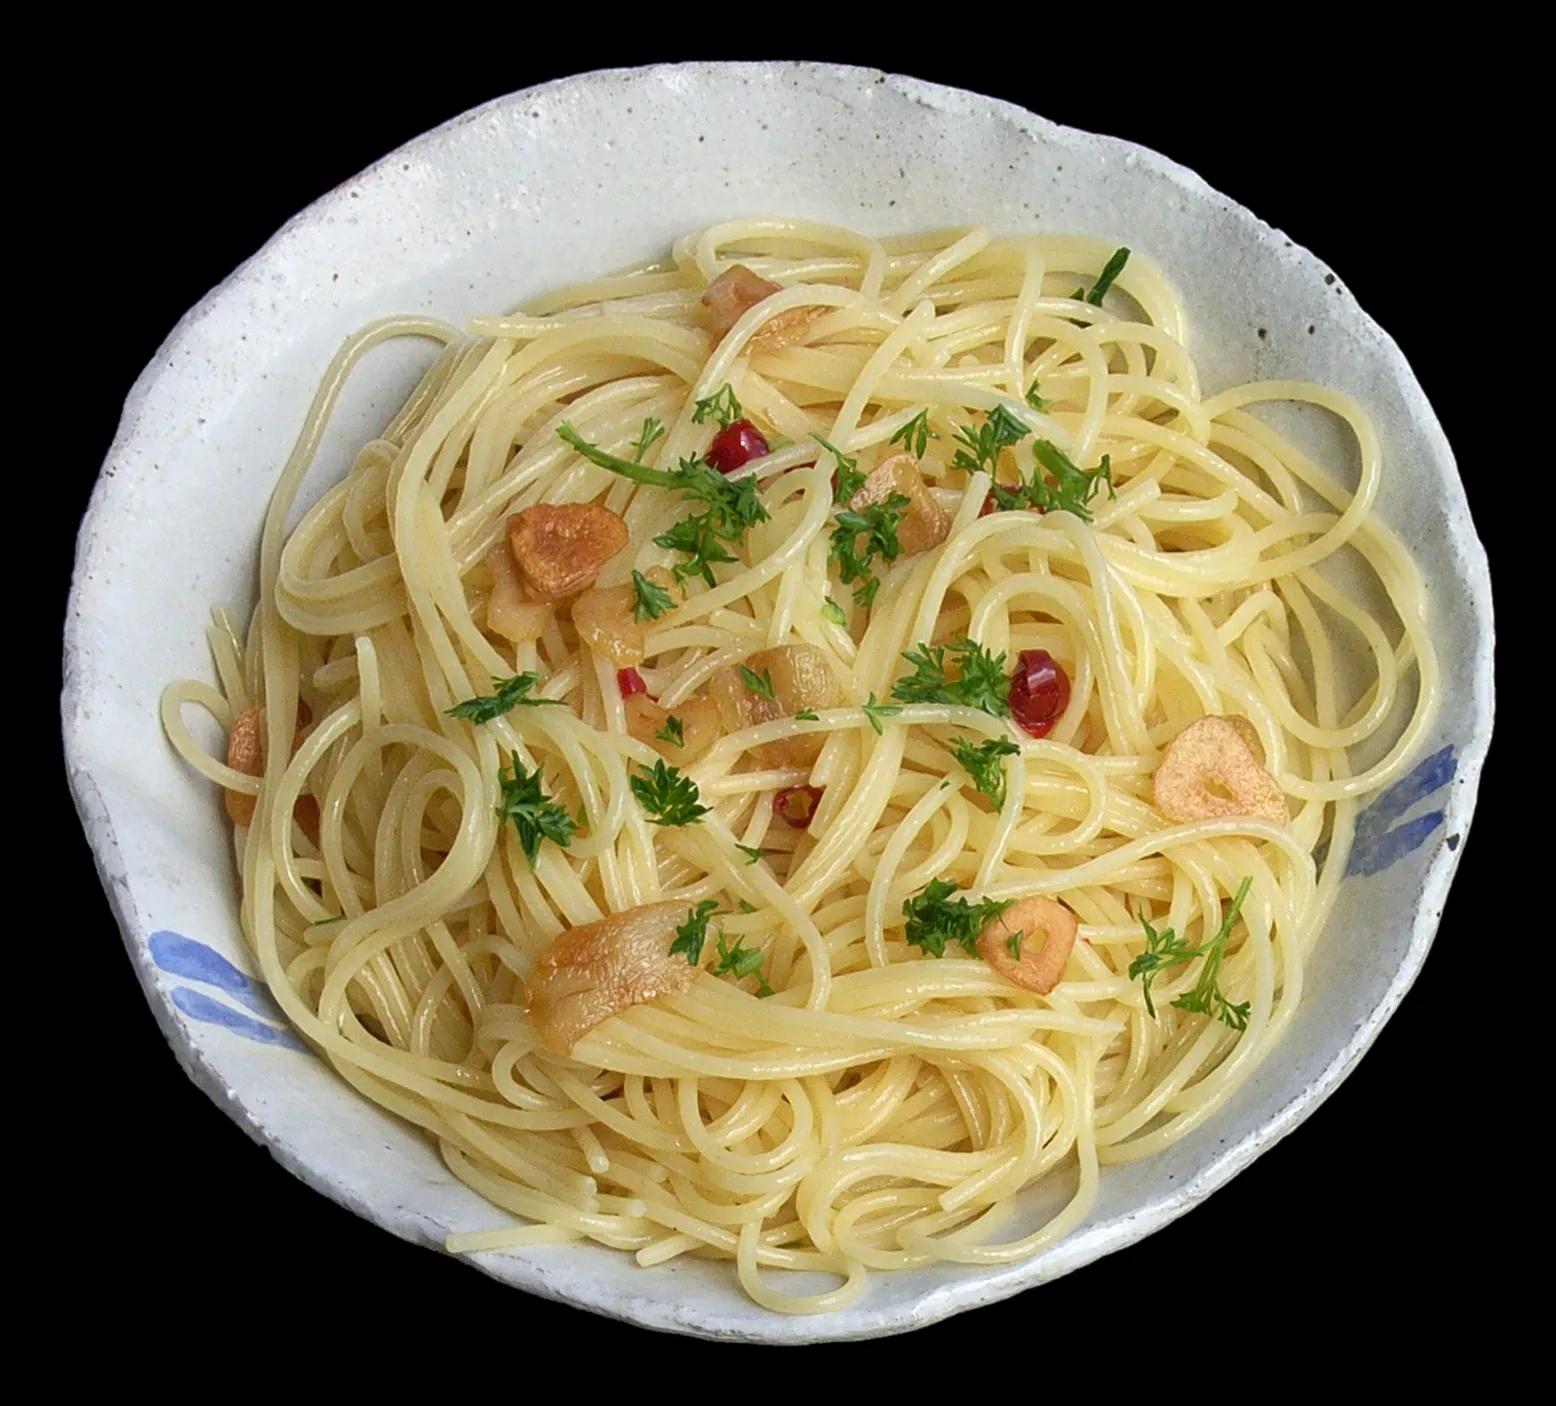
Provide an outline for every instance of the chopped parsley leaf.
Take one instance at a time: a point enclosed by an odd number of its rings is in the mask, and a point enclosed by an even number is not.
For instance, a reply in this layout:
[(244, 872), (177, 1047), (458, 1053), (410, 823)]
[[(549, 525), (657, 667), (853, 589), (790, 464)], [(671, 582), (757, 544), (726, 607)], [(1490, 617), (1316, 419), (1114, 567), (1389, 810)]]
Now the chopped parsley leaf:
[(946, 880), (936, 879), (918, 894), (904, 902), (903, 910), (906, 921), (905, 940), (935, 957), (944, 957), (947, 942), (959, 942), (969, 955), (976, 955), (976, 942), (984, 926), (1011, 906), (1011, 901), (985, 900), (975, 904), (951, 896), (960, 892), (958, 885)]
[(578, 826), (562, 806), (544, 792), (539, 766), (533, 773), (527, 773), (515, 753), (508, 759), (512, 774), (500, 766), (498, 776), (501, 798), (497, 813), (501, 819), (513, 821), (521, 847), (533, 869), (536, 864), (542, 840), (549, 839), (561, 847), (568, 847)]
[(480, 724), (490, 721), (517, 706), (565, 706), (562, 700), (533, 698), (527, 696), (541, 681), (539, 675), (530, 671), (496, 682), (494, 694), (478, 695), (462, 702), (447, 710), (448, 715)]
[(680, 827), (699, 822), (712, 809), (700, 803), (700, 793), (694, 781), (660, 759), (655, 762), (652, 768), (640, 765), (638, 773), (630, 778), (630, 788), (653, 824), (669, 827)]

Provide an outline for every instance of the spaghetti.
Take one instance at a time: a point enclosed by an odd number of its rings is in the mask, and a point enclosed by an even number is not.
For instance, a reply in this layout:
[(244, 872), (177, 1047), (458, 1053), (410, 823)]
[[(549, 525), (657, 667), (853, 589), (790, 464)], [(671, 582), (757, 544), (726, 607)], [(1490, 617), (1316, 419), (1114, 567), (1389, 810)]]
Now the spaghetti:
[[(451, 1171), (512, 1219), (449, 1243), (464, 1252), (592, 1239), (656, 1265), (688, 1253), (732, 1260), (746, 1293), (781, 1312), (825, 1312), (857, 1297), (873, 1269), (1019, 1260), (1083, 1222), (1103, 1164), (1150, 1156), (1215, 1114), (1286, 1030), (1346, 860), (1358, 801), (1399, 776), (1422, 737), (1438, 688), (1423, 589), (1409, 554), (1372, 512), (1382, 469), (1375, 432), (1352, 400), (1317, 385), (1268, 381), (1204, 395), (1186, 347), (1186, 312), (1157, 269), (1089, 238), (956, 232), (880, 240), (796, 220), (738, 220), (679, 241), (668, 260), (589, 283), (458, 331), (427, 319), (384, 320), (351, 339), (330, 367), (278, 483), (262, 535), (258, 604), (245, 631), (219, 610), (210, 635), (220, 685), (174, 683), (161, 704), (168, 737), (232, 805), (245, 938), (295, 1028), (364, 1096), (431, 1134)], [(286, 535), (288, 518), (345, 378), (383, 340), (428, 338), (443, 350), (399, 415)], [(1353, 492), (1250, 412), (1270, 400), (1320, 406), (1353, 432), (1362, 466)], [(1379, 615), (1319, 568), (1340, 553), (1362, 564), (1390, 606)], [(230, 732), (229, 765), (209, 756), (183, 720), (193, 702)], [(1369, 665), (1360, 689), (1343, 672), (1353, 655)], [(775, 1272), (830, 1275), (820, 1289)]]

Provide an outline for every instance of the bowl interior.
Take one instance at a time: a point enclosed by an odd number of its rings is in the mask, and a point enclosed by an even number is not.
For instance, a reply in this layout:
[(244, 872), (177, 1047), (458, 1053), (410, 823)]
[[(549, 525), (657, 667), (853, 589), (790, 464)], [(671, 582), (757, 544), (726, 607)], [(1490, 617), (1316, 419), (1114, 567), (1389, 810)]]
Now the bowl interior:
[[(283, 1030), (275, 1009), (251, 981), (237, 928), (230, 844), (217, 795), (179, 763), (159, 731), (156, 699), (169, 678), (210, 676), (203, 634), (210, 603), (252, 604), (257, 537), (267, 497), (321, 373), (345, 335), (389, 312), (428, 312), (452, 320), (515, 305), (534, 292), (659, 253), (684, 231), (738, 214), (793, 213), (882, 233), (964, 224), (1096, 233), (1126, 241), (1167, 269), (1191, 309), (1191, 346), (1207, 391), (1262, 376), (1321, 380), (1350, 392), (1376, 416), (1389, 467), (1378, 509), (1414, 550), (1431, 586), (1435, 631), (1444, 655), (1474, 662), (1472, 697), (1442, 715), (1412, 779), (1374, 803), (1370, 831), (1312, 963), (1308, 992), (1286, 1041), (1218, 1117), (1156, 1160), (1109, 1170), (1085, 1227), (1032, 1262), (987, 1271), (944, 1266), (876, 1278), (864, 1304), (823, 1320), (779, 1318), (746, 1301), (727, 1267), (690, 1260), (642, 1271), (627, 1256), (587, 1245), (478, 1256), (482, 1267), (513, 1284), (656, 1327), (777, 1341), (872, 1335), (913, 1326), (1053, 1276), (1138, 1237), (1185, 1210), (1299, 1121), (1355, 1062), (1412, 979), (1428, 945), (1470, 813), (1491, 719), (1489, 586), (1449, 449), (1402, 357), (1320, 262), (1177, 166), (1131, 145), (1062, 129), (995, 101), (862, 70), (789, 64), (688, 66), (588, 75), (497, 101), (415, 142), (310, 208), (182, 322), (134, 390), (83, 532), (67, 636), (66, 732), (73, 787), (136, 968), (171, 1045), (197, 1082), (308, 1182), (404, 1237), (440, 1245), (446, 1233), (501, 1224), (501, 1216), (451, 1178), (424, 1138), (363, 1102)], [(348, 390), (310, 483), (316, 493), (398, 406), (425, 358), (398, 344), (373, 353)], [(1353, 477), (1355, 453), (1321, 415), (1281, 425)], [(1035, 1192), (1027, 1218), (1055, 1191)]]

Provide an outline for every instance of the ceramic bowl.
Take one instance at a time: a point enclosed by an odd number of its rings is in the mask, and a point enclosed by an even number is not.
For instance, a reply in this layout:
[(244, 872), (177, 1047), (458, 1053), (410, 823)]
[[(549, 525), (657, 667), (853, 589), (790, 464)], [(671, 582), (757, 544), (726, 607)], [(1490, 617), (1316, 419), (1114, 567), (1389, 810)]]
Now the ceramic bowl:
[[(349, 331), (388, 312), (427, 312), (454, 320), (515, 305), (533, 293), (662, 252), (682, 232), (739, 214), (797, 214), (883, 233), (961, 224), (1098, 233), (1149, 253), (1179, 285), (1193, 317), (1191, 346), (1208, 392), (1253, 377), (1310, 377), (1348, 390), (1375, 415), (1391, 469), (1377, 507), (1413, 548), (1431, 586), (1435, 634), (1462, 687), (1409, 777), (1372, 803), (1295, 1023), (1279, 1049), (1215, 1118), (1161, 1157), (1105, 1172), (1100, 1198), (1084, 1226), (1030, 1262), (987, 1270), (946, 1266), (876, 1277), (864, 1302), (828, 1318), (784, 1318), (746, 1300), (727, 1265), (687, 1260), (644, 1271), (627, 1255), (584, 1244), (474, 1257), (480, 1269), (519, 1288), (658, 1329), (779, 1343), (872, 1336), (909, 1329), (1054, 1278), (1146, 1235), (1194, 1206), (1310, 1114), (1357, 1062), (1414, 979), (1432, 939), (1470, 814), (1492, 723), (1492, 616), (1487, 569), (1447, 442), (1401, 352), (1320, 261), (1182, 168), (1138, 146), (1057, 126), (1000, 101), (872, 71), (810, 64), (710, 64), (591, 73), (496, 100), (410, 143), (302, 213), (180, 322), (133, 389), (82, 528), (65, 640), (64, 726), (71, 787), (134, 967), (168, 1042), (193, 1081), (303, 1181), (400, 1237), (427, 1245), (503, 1219), (449, 1176), (425, 1139), (357, 1097), (289, 1033), (255, 980), (240, 941), (228, 830), (215, 790), (183, 767), (160, 733), (156, 700), (166, 680), (210, 674), (203, 634), (209, 602), (252, 603), (258, 530), (270, 488), (323, 368)], [(405, 395), (421, 362), (412, 352), (376, 352), (348, 393), (311, 483), (317, 493)], [(1319, 422), (1283, 426), (1348, 468), (1343, 442)]]

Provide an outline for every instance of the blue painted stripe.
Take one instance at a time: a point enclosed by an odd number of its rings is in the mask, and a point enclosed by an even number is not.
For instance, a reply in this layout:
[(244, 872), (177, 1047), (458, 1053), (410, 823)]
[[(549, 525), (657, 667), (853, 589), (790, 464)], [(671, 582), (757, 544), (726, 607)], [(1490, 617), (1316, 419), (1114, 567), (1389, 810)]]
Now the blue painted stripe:
[(1445, 812), (1434, 811), (1406, 822), (1377, 836), (1366, 846), (1358, 845), (1350, 855), (1346, 871), (1347, 877), (1356, 875), (1367, 876), (1381, 872), (1423, 844), (1430, 834), (1445, 822)]
[(1358, 833), (1366, 825), (1380, 830), (1404, 814), (1418, 802), (1450, 782), (1456, 773), (1457, 759), (1451, 744), (1428, 756), (1409, 773), (1377, 797), (1357, 820)]
[(153, 962), (161, 969), (171, 974), (215, 987), (227, 993), (256, 1014), (274, 1019), (281, 1015), (264, 987), (209, 946), (171, 930), (160, 930), (151, 934), (148, 944)]
[(306, 1052), (307, 1048), (291, 1030), (258, 1021), (202, 992), (189, 987), (177, 986), (172, 989), (171, 998), (175, 1007), (192, 1019), (220, 1026), (242, 1037), (258, 1043)]
[(1451, 744), (1428, 756), (1409, 773), (1385, 791), (1357, 816), (1353, 846), (1346, 868), (1346, 876), (1376, 875), (1419, 847), (1446, 819), (1443, 811), (1433, 811), (1397, 826), (1393, 823), (1422, 800), (1446, 786), (1457, 772), (1457, 758)]

